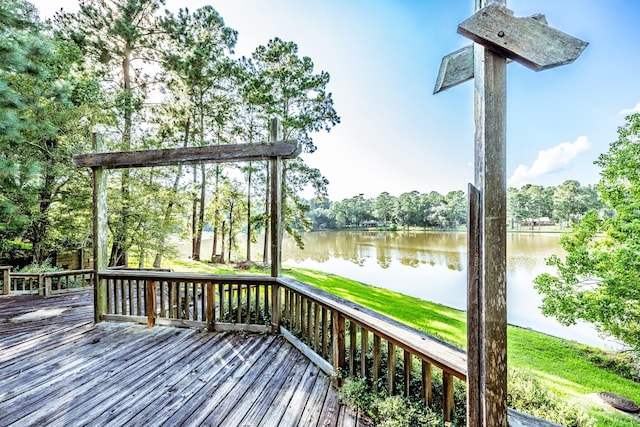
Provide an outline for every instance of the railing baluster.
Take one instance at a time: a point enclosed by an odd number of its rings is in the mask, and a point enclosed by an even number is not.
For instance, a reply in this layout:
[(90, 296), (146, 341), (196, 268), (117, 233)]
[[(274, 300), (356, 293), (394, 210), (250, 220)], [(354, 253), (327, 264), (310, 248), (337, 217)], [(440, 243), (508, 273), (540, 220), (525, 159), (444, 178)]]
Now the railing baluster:
[(213, 283), (210, 281), (206, 283), (207, 312), (206, 319), (207, 324), (207, 328), (209, 332), (214, 332), (215, 310), (215, 296), (214, 287)]
[(327, 312), (328, 310), (324, 307), (322, 307), (322, 347), (322, 358), (326, 360), (328, 353), (328, 317)]
[(374, 332), (373, 353), (373, 382), (374, 390), (377, 391), (379, 390), (379, 376), (381, 365), (381, 339), (379, 335)]
[(404, 396), (409, 398), (411, 389), (411, 384), (412, 364), (413, 358), (412, 354), (408, 351), (404, 349), (404, 358), (403, 362), (404, 374)]
[(314, 303), (314, 350), (317, 354), (320, 346), (320, 332), (321, 328), (320, 317), (321, 310), (320, 306), (316, 303)]
[(306, 302), (307, 302), (306, 298), (302, 297), (301, 296), (300, 307), (300, 320), (301, 328), (300, 339), (304, 342), (306, 338), (307, 333), (307, 329), (306, 318), (307, 320), (306, 311)]
[(246, 322), (244, 323), (250, 324), (251, 322), (251, 286), (250, 284), (246, 284), (245, 286), (244, 284), (246, 291)]
[(227, 311), (228, 309), (228, 314), (227, 318), (230, 323), (232, 319), (233, 303), (233, 284), (228, 284), (226, 285), (227, 289), (226, 289), (228, 300), (228, 304)]
[(165, 317), (166, 317), (165, 304), (165, 300), (164, 296), (165, 290), (165, 281), (160, 281), (159, 284), (159, 295), (158, 295), (160, 303), (159, 305), (160, 307), (160, 316)]
[(312, 338), (313, 327), (312, 324), (312, 304), (311, 300), (307, 299), (306, 300), (306, 331), (307, 331), (306, 335), (307, 345), (311, 346)]
[(112, 314), (114, 314), (113, 307), (113, 284), (114, 280), (112, 279), (108, 279), (107, 282), (106, 286), (107, 290), (107, 313)]
[(137, 279), (135, 279), (136, 289), (136, 296), (137, 310), (136, 314), (139, 316), (143, 315), (142, 308), (141, 289), (140, 285), (140, 281)]
[(199, 317), (198, 296), (198, 283), (194, 281), (192, 284), (193, 294), (193, 317), (190, 319), (196, 321)]
[(387, 370), (388, 374), (387, 379), (387, 384), (388, 390), (391, 395), (395, 394), (395, 385), (396, 363), (396, 358), (395, 345), (391, 341), (387, 341), (388, 360), (387, 361)]
[(428, 362), (422, 359), (422, 374), (421, 378), (422, 394), (422, 400), (424, 404), (428, 405), (432, 405), (432, 365)]
[(451, 422), (452, 418), (453, 411), (454, 405), (454, 391), (453, 376), (447, 372), (443, 372), (443, 418), (445, 422)]
[(367, 364), (368, 342), (368, 337), (369, 333), (367, 329), (361, 327), (361, 366), (360, 373), (361, 377), (366, 378), (367, 376)]
[(218, 321), (223, 323), (224, 319), (225, 301), (224, 286), (221, 282), (218, 285), (218, 291), (219, 299), (218, 297), (219, 305), (219, 312)]
[(120, 296), (121, 314), (126, 315), (126, 300), (125, 283), (125, 279), (121, 279), (123, 280), (120, 280)]
[(355, 374), (356, 370), (356, 344), (357, 338), (356, 329), (356, 325), (353, 321), (349, 321), (349, 371), (352, 378)]

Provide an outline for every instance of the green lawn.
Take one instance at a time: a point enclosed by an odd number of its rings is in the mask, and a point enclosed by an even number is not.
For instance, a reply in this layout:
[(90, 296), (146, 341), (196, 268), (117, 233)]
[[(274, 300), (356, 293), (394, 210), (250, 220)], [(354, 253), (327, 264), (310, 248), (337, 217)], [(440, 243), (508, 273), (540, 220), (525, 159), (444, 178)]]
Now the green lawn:
[[(570, 400), (573, 404), (582, 405), (597, 421), (597, 426), (638, 426), (640, 423), (625, 416), (606, 411), (594, 403), (589, 395), (601, 391), (608, 391), (623, 395), (640, 403), (640, 385), (604, 369), (597, 367), (584, 356), (587, 346), (519, 327), (508, 326), (508, 363), (513, 367), (526, 369), (540, 379), (546, 387)], [(466, 313), (461, 311), (430, 302), (370, 286), (334, 275), (305, 269), (297, 269), (285, 270), (284, 274), (375, 310), (420, 330), (463, 348), (466, 348)]]
[[(627, 417), (602, 408), (596, 404), (590, 395), (599, 391), (607, 391), (623, 395), (640, 403), (640, 385), (597, 366), (586, 357), (590, 347), (520, 327), (508, 326), (508, 362), (511, 367), (525, 369), (536, 376), (546, 387), (564, 397), (573, 404), (582, 406), (595, 418), (598, 426), (639, 426), (639, 422)], [(325, 290), (338, 296), (370, 308), (411, 326), (462, 348), (466, 348), (466, 313), (461, 311), (427, 301), (370, 286), (332, 274), (306, 269), (284, 269), (283, 274)], [(234, 273), (233, 269), (223, 269), (192, 262), (183, 262), (170, 266), (176, 270), (185, 270), (215, 273)]]

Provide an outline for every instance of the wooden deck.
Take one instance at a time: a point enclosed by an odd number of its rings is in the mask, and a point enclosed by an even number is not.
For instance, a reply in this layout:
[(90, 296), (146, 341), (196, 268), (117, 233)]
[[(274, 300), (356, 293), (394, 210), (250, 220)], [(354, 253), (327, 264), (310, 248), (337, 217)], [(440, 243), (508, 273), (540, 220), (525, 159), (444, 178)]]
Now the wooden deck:
[(339, 401), (326, 376), (304, 356), (282, 338), (271, 335), (218, 333), (163, 327), (151, 328), (131, 323), (103, 323), (93, 326), (92, 294), (86, 292), (46, 298), (22, 295), (0, 297), (0, 426), (45, 425), (49, 426), (104, 425), (176, 426), (180, 425), (239, 426), (357, 426), (367, 424)]

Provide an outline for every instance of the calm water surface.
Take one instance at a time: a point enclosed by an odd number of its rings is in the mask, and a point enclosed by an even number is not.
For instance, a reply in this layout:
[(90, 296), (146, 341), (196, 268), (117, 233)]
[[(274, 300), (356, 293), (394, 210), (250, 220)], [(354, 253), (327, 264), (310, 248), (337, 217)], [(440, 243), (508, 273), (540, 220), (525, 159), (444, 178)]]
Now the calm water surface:
[[(301, 250), (297, 248), (293, 239), (285, 238), (283, 244), (283, 266), (299, 266), (332, 273), (375, 286), (388, 289), (466, 311), (466, 286), (467, 274), (466, 233), (398, 232), (351, 232), (332, 231), (304, 233), (305, 249)], [(619, 348), (611, 341), (600, 338), (593, 328), (586, 323), (564, 328), (552, 318), (545, 318), (540, 312), (541, 298), (535, 290), (532, 281), (540, 273), (554, 271), (545, 265), (545, 258), (552, 254), (562, 255), (558, 243), (560, 233), (516, 233), (507, 235), (507, 257), (508, 315), (509, 323), (537, 330), (549, 334), (605, 348)], [(210, 235), (205, 235), (202, 247), (204, 256), (210, 254), (212, 241)], [(261, 259), (262, 248), (255, 244), (252, 250), (254, 259)], [(186, 257), (189, 253), (189, 243), (185, 243), (180, 253)]]
[[(466, 311), (466, 282), (467, 274), (466, 233), (386, 232), (330, 232), (304, 233), (305, 249), (300, 251), (291, 239), (285, 239), (283, 246), (283, 264), (311, 268), (336, 274), (373, 285)], [(591, 325), (581, 324), (570, 327), (564, 327), (551, 318), (544, 317), (538, 309), (542, 299), (535, 290), (532, 281), (539, 273), (554, 271), (545, 264), (545, 258), (552, 254), (561, 254), (561, 249), (558, 245), (560, 234), (544, 233), (516, 233), (507, 235), (508, 323), (530, 328), (553, 335), (601, 347), (614, 348), (613, 342), (600, 338)]]

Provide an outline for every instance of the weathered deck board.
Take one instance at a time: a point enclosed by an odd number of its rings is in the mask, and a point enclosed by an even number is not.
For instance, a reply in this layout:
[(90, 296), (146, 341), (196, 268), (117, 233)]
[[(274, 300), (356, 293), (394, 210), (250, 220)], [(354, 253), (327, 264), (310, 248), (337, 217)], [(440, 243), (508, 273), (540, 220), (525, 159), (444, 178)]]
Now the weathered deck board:
[(342, 426), (363, 425), (357, 415), (340, 404), (328, 378), (286, 341), (271, 335), (219, 333), (211, 334), (194, 330), (157, 327), (149, 329), (141, 325), (125, 323), (103, 323), (92, 326), (92, 294), (84, 293), (44, 298), (33, 296), (0, 296), (0, 426), (135, 425), (177, 425), (310, 426), (325, 425)]

